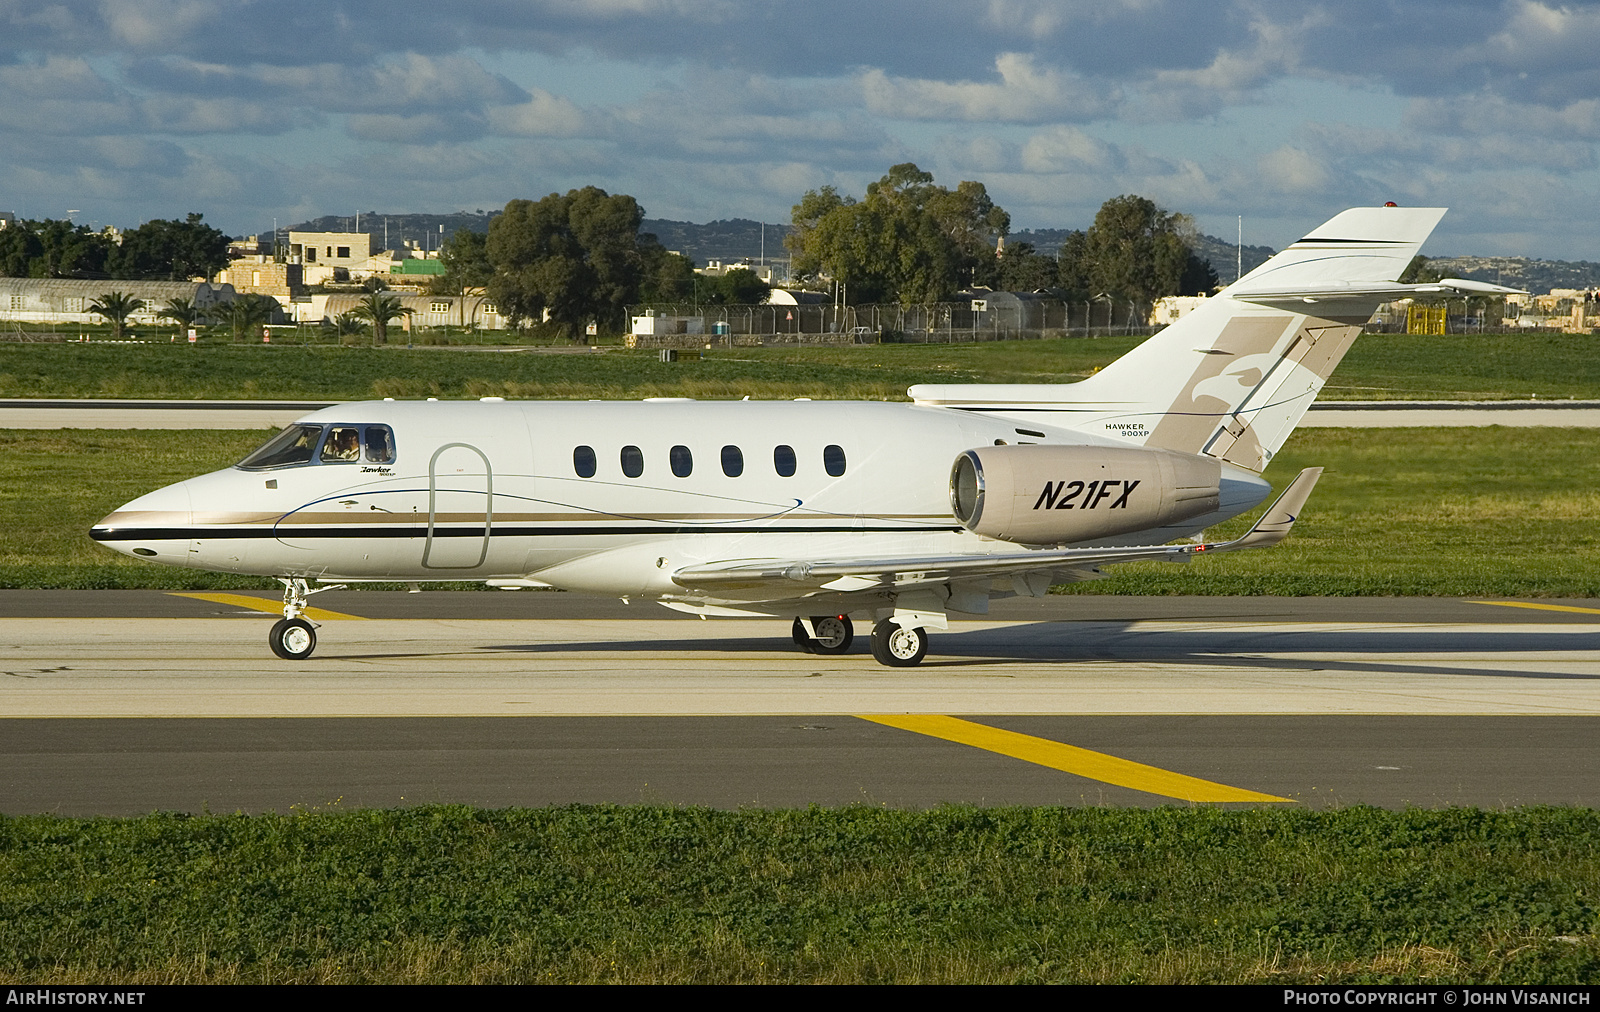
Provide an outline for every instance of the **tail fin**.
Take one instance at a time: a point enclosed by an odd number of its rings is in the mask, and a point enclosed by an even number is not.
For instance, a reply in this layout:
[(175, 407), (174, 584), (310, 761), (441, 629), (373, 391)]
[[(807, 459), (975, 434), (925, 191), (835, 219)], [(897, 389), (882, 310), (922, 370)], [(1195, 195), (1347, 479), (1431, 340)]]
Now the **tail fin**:
[(1414, 286), (1395, 284), (1446, 209), (1382, 207), (1347, 209), (1097, 374), (1080, 383), (1047, 385), (920, 385), (909, 390), (915, 401), (1032, 420), (1116, 439), (1120, 445), (1143, 445), (1214, 456), (1260, 473), (1269, 464), (1379, 304), (1417, 290), (1439, 291), (1450, 285)]

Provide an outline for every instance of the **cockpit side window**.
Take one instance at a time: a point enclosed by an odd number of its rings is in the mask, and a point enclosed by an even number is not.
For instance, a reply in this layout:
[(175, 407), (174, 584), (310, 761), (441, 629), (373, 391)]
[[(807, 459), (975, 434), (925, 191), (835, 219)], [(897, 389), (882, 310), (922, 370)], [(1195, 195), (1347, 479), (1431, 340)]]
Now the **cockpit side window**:
[(395, 459), (393, 433), (386, 425), (370, 425), (365, 430), (366, 461), (373, 463), (392, 463)]
[(259, 470), (310, 463), (322, 431), (322, 426), (298, 424), (287, 427), (249, 455), (237, 465), (240, 469)]
[(352, 426), (331, 426), (319, 457), (323, 463), (337, 462), (360, 462), (360, 434), (358, 429)]

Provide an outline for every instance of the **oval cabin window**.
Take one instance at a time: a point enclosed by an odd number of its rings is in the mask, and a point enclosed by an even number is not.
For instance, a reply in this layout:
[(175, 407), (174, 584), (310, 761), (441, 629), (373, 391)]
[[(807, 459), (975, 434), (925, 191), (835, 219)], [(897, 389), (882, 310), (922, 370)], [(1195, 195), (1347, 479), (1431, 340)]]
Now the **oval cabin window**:
[(721, 459), (722, 469), (727, 477), (738, 477), (742, 474), (743, 466), (742, 452), (738, 446), (728, 445), (721, 449)]
[(774, 451), (774, 464), (776, 472), (781, 476), (786, 477), (794, 476), (796, 469), (796, 455), (792, 447), (785, 445), (778, 445)]
[(846, 469), (846, 458), (844, 450), (839, 445), (830, 445), (824, 448), (823, 455), (824, 466), (827, 474), (835, 477), (842, 476)]
[(573, 452), (573, 464), (575, 472), (579, 477), (588, 478), (593, 477), (597, 470), (597, 460), (595, 452), (591, 446), (577, 446)]
[(675, 445), (669, 450), (669, 461), (672, 472), (676, 477), (688, 477), (692, 472), (693, 464), (691, 451), (687, 446)]
[(636, 478), (642, 476), (644, 469), (644, 460), (642, 452), (639, 447), (630, 445), (622, 448), (620, 456), (621, 467), (624, 475), (630, 478)]

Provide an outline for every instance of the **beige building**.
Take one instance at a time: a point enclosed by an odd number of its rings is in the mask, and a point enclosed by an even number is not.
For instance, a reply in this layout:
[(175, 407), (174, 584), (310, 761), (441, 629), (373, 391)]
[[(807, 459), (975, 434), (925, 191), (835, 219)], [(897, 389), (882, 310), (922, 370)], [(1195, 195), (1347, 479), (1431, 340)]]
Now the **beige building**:
[(299, 264), (274, 262), (269, 255), (255, 255), (231, 261), (228, 267), (219, 273), (217, 280), (219, 284), (231, 284), (236, 292), (270, 295), (284, 302), (304, 293), (304, 267)]
[[(413, 312), (404, 322), (398, 321), (390, 326), (397, 329), (454, 327), (458, 328), (473, 327), (490, 330), (506, 329), (508, 324), (493, 300), (485, 296), (473, 295), (464, 296), (415, 295), (392, 292), (386, 294), (398, 299), (403, 307)], [(315, 307), (320, 302), (319, 320), (329, 320), (355, 309), (367, 296), (355, 294), (336, 294), (324, 296), (312, 296), (311, 306)]]

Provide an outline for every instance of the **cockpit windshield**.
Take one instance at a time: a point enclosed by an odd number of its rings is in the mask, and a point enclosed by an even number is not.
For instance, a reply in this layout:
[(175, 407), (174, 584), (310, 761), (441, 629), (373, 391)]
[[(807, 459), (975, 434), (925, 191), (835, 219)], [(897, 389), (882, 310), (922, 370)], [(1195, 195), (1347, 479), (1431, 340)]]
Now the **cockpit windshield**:
[(294, 424), (284, 429), (235, 466), (245, 470), (262, 470), (318, 463), (322, 464), (361, 463), (365, 447), (365, 461), (370, 464), (389, 464), (395, 460), (394, 439), (390, 426), (374, 424), (365, 425), (347, 424), (322, 425)]
[(311, 461), (322, 432), (322, 426), (297, 424), (287, 427), (249, 455), (236, 466), (248, 470), (259, 470), (307, 463)]

